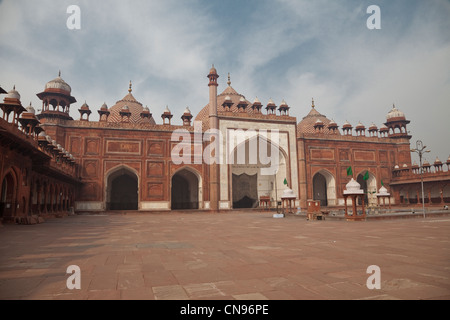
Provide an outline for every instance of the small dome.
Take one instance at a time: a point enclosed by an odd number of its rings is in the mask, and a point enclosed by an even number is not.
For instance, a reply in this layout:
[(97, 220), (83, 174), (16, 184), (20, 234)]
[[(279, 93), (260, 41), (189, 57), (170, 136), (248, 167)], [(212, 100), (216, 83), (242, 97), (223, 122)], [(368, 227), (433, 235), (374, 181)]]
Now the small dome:
[(389, 113), (388, 113), (386, 117), (388, 121), (389, 120), (395, 118), (405, 118), (405, 114), (401, 111), (396, 108), (394, 104), (393, 107)]
[(230, 96), (227, 95), (225, 98), (224, 102), (228, 103), (232, 103), (230, 102), (232, 101)]
[(149, 106), (145, 106), (143, 109), (144, 112), (149, 112), (150, 111), (148, 107)]
[(436, 157), (436, 159), (434, 163), (435, 165), (438, 164), (442, 164), (442, 163), (438, 157)]
[(400, 168), (399, 165), (395, 165), (394, 168), (395, 169), (399, 169)]
[(107, 105), (106, 104), (105, 102), (101, 107), (100, 110), (105, 111), (109, 110), (108, 109)]
[(215, 67), (214, 66), (213, 64), (212, 67), (213, 68), (211, 68), (209, 73), (212, 74), (217, 74), (217, 71)]
[(315, 125), (323, 125), (323, 121), (319, 120), (321, 119), (316, 119), (318, 120), (315, 122)]
[(125, 104), (122, 108), (123, 111), (129, 111), (129, 107), (126, 105)]
[(21, 97), (18, 91), (15, 90), (15, 85), (12, 90), (9, 91), (5, 97), (5, 98), (14, 99), (20, 100)]
[(356, 129), (365, 129), (365, 126), (360, 122), (359, 122), (356, 127)]
[(170, 114), (171, 112), (168, 106), (166, 104), (166, 107), (164, 111), (164, 113)]
[(47, 138), (47, 133), (46, 135), (45, 131), (41, 131), (38, 136), (39, 137)]
[(364, 190), (362, 189), (360, 184), (352, 178), (348, 184), (346, 186), (346, 190), (344, 190), (344, 194), (352, 193), (355, 194), (360, 194), (364, 193)]
[(408, 168), (408, 166), (405, 162), (405, 164), (403, 164), (403, 168)]
[(382, 132), (387, 131), (389, 130), (387, 126), (384, 124), (380, 127), (380, 131)]
[(260, 99), (259, 101), (258, 97), (255, 97), (253, 104), (261, 104)]
[(414, 162), (412, 167), (416, 167), (415, 168), (420, 166), (416, 163), (418, 162)]
[(245, 103), (246, 101), (244, 97), (241, 97), (239, 101), (241, 102), (239, 103)]
[(428, 160), (425, 160), (423, 164), (423, 166), (431, 166)]
[(31, 101), (30, 104), (26, 109), (27, 112), (31, 114), (35, 115), (36, 111), (35, 110), (32, 106)]
[(268, 102), (268, 105), (275, 105), (274, 101), (273, 101), (271, 97)]
[(346, 121), (343, 126), (343, 128), (352, 128), (352, 126), (346, 119)]
[(288, 106), (285, 100), (283, 99), (280, 105), (280, 106), (284, 106), (284, 107)]
[(370, 131), (377, 130), (378, 130), (377, 126), (373, 123), (372, 123), (369, 128)]
[(296, 198), (296, 197), (292, 189), (288, 188), (286, 188), (283, 192), (282, 198)]
[(57, 89), (65, 91), (66, 93), (70, 95), (71, 91), (71, 87), (62, 79), (60, 73), (59, 73), (58, 77), (53, 80), (49, 81), (45, 86), (45, 91), (47, 91), (47, 89)]
[(388, 193), (388, 191), (383, 185), (379, 190), (378, 194), (379, 196), (386, 195), (386, 196), (391, 194)]
[(191, 112), (189, 108), (190, 107), (186, 107), (185, 111), (184, 109), (184, 114), (191, 114)]
[(83, 110), (89, 110), (89, 106), (87, 105), (86, 100), (85, 102), (81, 107), (80, 109)]

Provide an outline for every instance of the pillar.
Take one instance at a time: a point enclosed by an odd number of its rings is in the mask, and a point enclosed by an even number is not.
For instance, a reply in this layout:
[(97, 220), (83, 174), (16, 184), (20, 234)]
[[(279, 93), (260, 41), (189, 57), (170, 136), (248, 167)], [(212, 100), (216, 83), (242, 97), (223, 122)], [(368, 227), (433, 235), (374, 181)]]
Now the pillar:
[[(217, 135), (214, 142), (215, 146), (215, 151), (216, 161), (209, 165), (210, 193), (210, 211), (218, 211), (219, 207), (219, 167), (218, 163), (219, 141)], [(218, 75), (216, 70), (213, 65), (208, 76), (209, 80), (209, 119), (210, 129), (215, 130), (219, 129), (218, 123), (217, 106), (217, 89), (218, 85), (217, 80), (219, 76)]]

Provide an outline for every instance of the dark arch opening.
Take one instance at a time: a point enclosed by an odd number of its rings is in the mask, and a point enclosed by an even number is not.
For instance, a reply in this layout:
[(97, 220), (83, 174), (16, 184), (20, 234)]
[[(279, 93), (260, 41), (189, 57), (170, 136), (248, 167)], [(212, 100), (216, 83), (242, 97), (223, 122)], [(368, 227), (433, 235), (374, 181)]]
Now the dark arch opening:
[(313, 199), (316, 200), (320, 201), (321, 208), (322, 207), (328, 206), (327, 188), (327, 184), (326, 179), (322, 174), (318, 173), (314, 176), (313, 181)]
[[(361, 174), (359, 174), (357, 178), (357, 181), (360, 185), (362, 190), (363, 188), (364, 192), (364, 200), (366, 207), (368, 204), (368, 189), (367, 182), (368, 181), (364, 180), (364, 176)], [(360, 205), (362, 204), (361, 199), (362, 198), (358, 197), (358, 204)]]
[(4, 178), (2, 182), (0, 204), (0, 217), (9, 216), (11, 216), (13, 212), (15, 206), (14, 191), (15, 186), (15, 182), (14, 178), (11, 173), (8, 173)]
[(232, 177), (233, 204), (233, 208), (253, 208), (258, 205), (257, 186), (257, 174), (251, 175), (244, 173), (240, 175), (233, 174)]
[(196, 175), (189, 170), (183, 169), (175, 174), (172, 178), (171, 201), (171, 209), (179, 210), (190, 209), (199, 209), (199, 196), (198, 192), (199, 188), (199, 181)]
[(134, 173), (129, 170), (122, 168), (109, 176), (108, 181), (107, 210), (138, 210), (138, 181), (137, 177)]

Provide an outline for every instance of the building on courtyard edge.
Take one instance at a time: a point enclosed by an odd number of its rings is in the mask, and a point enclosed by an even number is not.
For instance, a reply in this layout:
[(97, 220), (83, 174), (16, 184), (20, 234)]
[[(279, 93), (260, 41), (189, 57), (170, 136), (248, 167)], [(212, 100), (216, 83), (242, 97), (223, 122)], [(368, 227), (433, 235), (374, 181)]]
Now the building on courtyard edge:
[[(72, 95), (72, 88), (59, 76), (45, 84), (44, 90), (36, 95), (42, 102), (41, 112), (37, 114), (34, 106), (23, 107), (16, 87), (8, 91), (0, 89), (4, 99), (0, 106), (3, 114), (0, 120), (0, 179), (1, 185), (0, 218), (5, 222), (33, 223), (42, 218), (65, 215), (69, 212), (99, 212), (113, 210), (163, 211), (188, 209), (220, 212), (240, 208), (258, 208), (262, 198), (269, 199), (270, 207), (275, 207), (288, 187), (296, 197), (295, 206), (305, 210), (308, 200), (318, 200), (322, 206), (336, 211), (344, 206), (344, 189), (350, 179), (349, 172), (365, 192), (366, 203), (373, 208), (379, 206), (377, 195), (382, 186), (388, 190), (390, 205), (395, 208), (421, 206), (420, 167), (411, 161), (411, 146), (407, 126), (410, 122), (395, 105), (387, 115), (385, 123), (378, 127), (373, 123), (367, 128), (360, 122), (354, 128), (348, 121), (341, 125), (321, 114), (313, 99), (311, 106), (300, 121), (289, 114), (290, 107), (283, 99), (278, 106), (271, 98), (265, 105), (256, 97), (252, 102), (233, 88), (229, 76), (226, 88), (218, 95), (217, 70), (212, 66), (208, 76), (209, 102), (197, 115), (192, 115), (188, 107), (181, 116), (182, 125), (172, 125), (173, 115), (167, 105), (160, 115), (135, 99), (130, 81), (127, 94), (110, 107), (104, 104), (96, 109), (84, 102), (79, 109), (80, 118), (76, 120), (69, 115), (70, 107), (78, 101)], [(444, 163), (438, 159), (434, 163), (424, 162), (425, 206), (442, 207), (450, 202), (450, 157)], [(213, 144), (216, 148), (214, 155), (223, 160), (206, 163), (205, 154)], [(173, 132), (182, 132), (184, 139), (173, 140)], [(187, 162), (174, 161), (173, 150)], [(92, 112), (99, 112), (99, 121), (89, 119)]]

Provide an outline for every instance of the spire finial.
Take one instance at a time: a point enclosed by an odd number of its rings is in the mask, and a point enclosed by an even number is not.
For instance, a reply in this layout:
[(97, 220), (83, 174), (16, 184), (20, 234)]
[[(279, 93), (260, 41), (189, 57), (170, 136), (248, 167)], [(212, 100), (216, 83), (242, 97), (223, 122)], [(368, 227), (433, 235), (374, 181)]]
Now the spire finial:
[(61, 70), (59, 70), (58, 76), (61, 77)]
[(132, 83), (130, 79), (130, 82), (128, 92), (131, 93), (132, 91)]
[(227, 81), (228, 86), (231, 86), (231, 82), (230, 73), (228, 73), (228, 83)]
[(312, 108), (315, 108), (314, 98), (312, 98)]

